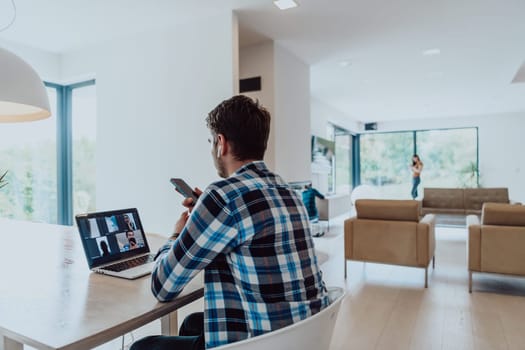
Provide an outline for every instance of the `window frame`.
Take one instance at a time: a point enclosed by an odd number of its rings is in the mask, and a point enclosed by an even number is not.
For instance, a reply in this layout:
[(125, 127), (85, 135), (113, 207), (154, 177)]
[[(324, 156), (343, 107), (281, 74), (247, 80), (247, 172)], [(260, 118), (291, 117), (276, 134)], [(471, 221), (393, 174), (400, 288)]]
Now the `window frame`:
[(57, 113), (56, 117), (57, 123), (57, 140), (56, 144), (57, 160), (57, 224), (73, 226), (73, 160), (72, 156), (73, 152), (72, 135), (72, 98), (74, 89), (95, 85), (97, 80), (91, 79), (86, 81), (65, 85), (45, 81), (44, 86), (55, 89), (57, 94)]

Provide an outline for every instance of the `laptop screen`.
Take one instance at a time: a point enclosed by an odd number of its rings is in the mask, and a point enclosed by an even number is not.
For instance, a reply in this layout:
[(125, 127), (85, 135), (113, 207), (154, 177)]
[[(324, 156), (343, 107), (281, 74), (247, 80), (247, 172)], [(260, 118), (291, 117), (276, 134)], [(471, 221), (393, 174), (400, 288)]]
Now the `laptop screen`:
[(136, 208), (126, 209), (77, 215), (76, 220), (85, 252), (86, 257), (90, 268), (96, 267), (111, 262), (141, 254), (148, 253), (149, 249), (139, 216)]

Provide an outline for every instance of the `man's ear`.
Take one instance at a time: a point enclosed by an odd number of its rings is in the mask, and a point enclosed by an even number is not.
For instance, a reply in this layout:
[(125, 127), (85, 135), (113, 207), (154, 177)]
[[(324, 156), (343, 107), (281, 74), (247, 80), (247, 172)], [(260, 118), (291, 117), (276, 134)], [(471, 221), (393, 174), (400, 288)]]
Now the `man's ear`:
[(227, 152), (227, 148), (226, 139), (223, 134), (218, 134), (217, 137), (217, 158), (218, 158), (223, 155), (222, 154), (223, 150), (226, 150)]

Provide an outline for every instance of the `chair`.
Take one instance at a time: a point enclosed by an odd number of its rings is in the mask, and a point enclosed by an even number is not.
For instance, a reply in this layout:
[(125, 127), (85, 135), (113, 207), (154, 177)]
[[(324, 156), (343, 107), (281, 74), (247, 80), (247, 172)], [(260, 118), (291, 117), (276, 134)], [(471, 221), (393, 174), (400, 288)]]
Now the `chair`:
[(425, 289), (428, 285), (428, 267), (431, 259), (435, 267), (435, 215), (429, 214), (420, 219), (420, 202), (413, 200), (386, 200), (360, 199), (355, 202), (356, 210), (356, 216), (346, 220), (344, 226), (345, 240), (344, 245), (345, 253), (345, 279), (347, 275), (347, 260), (353, 260), (425, 268)]
[(483, 203), (481, 221), (476, 215), (467, 215), (468, 237), (468, 252), (469, 292), (472, 293), (472, 278), (473, 272), (497, 273), (510, 275), (525, 276), (525, 206), (520, 205), (496, 203)]
[(283, 350), (328, 349), (330, 344), (335, 324), (340, 306), (345, 293), (342, 288), (330, 288), (329, 292), (331, 303), (327, 308), (312, 316), (306, 319), (275, 331), (241, 341), (217, 347), (213, 350), (238, 350), (242, 349), (249, 350)]

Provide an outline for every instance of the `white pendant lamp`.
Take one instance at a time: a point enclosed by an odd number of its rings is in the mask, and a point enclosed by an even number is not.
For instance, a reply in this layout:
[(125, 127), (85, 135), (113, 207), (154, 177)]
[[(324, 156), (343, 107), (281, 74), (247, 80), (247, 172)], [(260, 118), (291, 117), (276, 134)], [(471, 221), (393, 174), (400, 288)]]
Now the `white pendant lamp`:
[(20, 122), (40, 120), (50, 116), (50, 110), (48, 96), (44, 84), (36, 72), (30, 65), (14, 54), (0, 47), (0, 122)]

